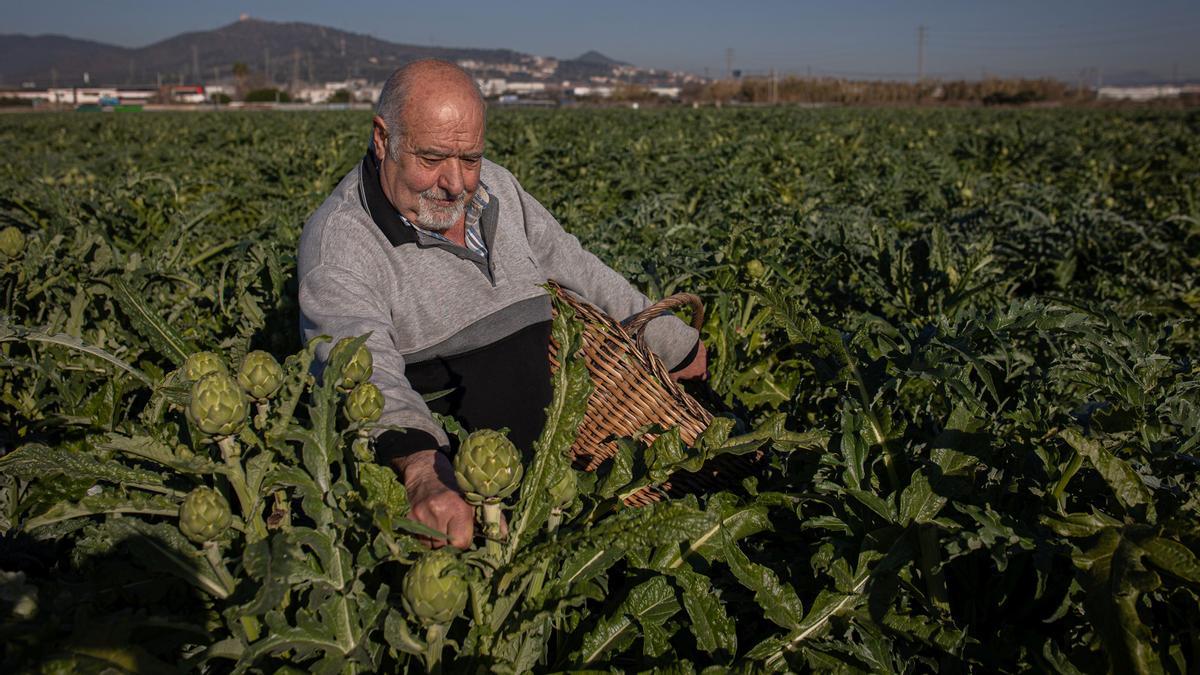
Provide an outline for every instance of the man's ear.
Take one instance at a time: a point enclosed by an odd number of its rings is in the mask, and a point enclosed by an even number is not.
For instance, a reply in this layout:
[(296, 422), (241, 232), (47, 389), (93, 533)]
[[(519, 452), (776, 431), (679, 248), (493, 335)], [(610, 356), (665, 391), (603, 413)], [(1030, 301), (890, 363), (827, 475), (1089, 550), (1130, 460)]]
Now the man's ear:
[(385, 123), (381, 116), (377, 115), (373, 118), (372, 148), (378, 161), (383, 162), (387, 153), (387, 145), (388, 131)]

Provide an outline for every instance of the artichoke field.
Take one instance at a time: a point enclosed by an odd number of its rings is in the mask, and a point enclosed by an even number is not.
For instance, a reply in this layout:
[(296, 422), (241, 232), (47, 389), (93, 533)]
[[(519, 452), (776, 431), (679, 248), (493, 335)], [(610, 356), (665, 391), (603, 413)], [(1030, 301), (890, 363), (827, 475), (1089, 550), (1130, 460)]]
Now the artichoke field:
[[(383, 403), (362, 336), (334, 344), (319, 380), (313, 365), (321, 341), (298, 343), (294, 250), (302, 223), (364, 151), (369, 114), (11, 115), (0, 119), (0, 361), (0, 661), (3, 672), (169, 672), (628, 671), (1051, 672), (1188, 673), (1200, 667), (1200, 114), (1185, 111), (762, 110), (493, 110), (486, 154), (508, 168), (592, 251), (654, 298), (685, 289), (704, 298), (712, 387), (693, 390), (719, 416), (691, 449), (664, 428), (618, 442), (619, 454), (593, 474), (575, 471), (568, 456), (591, 386), (583, 362), (566, 357), (531, 461), (524, 463), (500, 430), (462, 429), (453, 418), (440, 420), (461, 445), (454, 470), (481, 523), (472, 549), (427, 551), (419, 541), (439, 534), (410, 519), (403, 485), (371, 456)], [(716, 454), (764, 452), (763, 472), (714, 493), (624, 509), (620, 498)], [(568, 357), (580, 346), (569, 309), (562, 308), (552, 330)]]

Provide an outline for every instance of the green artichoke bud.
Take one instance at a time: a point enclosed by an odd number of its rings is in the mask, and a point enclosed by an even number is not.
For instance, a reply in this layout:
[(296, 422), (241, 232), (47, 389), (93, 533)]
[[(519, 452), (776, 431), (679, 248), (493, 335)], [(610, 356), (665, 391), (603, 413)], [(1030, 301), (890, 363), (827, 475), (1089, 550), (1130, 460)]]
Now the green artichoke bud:
[(238, 382), (247, 393), (256, 400), (262, 401), (269, 398), (277, 392), (282, 385), (284, 376), (282, 368), (272, 355), (264, 351), (252, 351), (245, 356), (238, 374)]
[(367, 423), (376, 421), (380, 418), (384, 404), (384, 400), (381, 392), (375, 385), (369, 382), (363, 382), (355, 387), (348, 396), (345, 403), (344, 412), (348, 420), (354, 423)]
[(756, 279), (760, 278), (765, 274), (766, 270), (762, 262), (756, 259), (753, 259), (746, 263), (745, 268), (747, 273), (751, 278)]
[(461, 445), (454, 459), (455, 475), (460, 487), (471, 501), (497, 501), (510, 495), (518, 486), (522, 477), (523, 469), (520, 453), (512, 442), (502, 433), (491, 430), (482, 430), (471, 433)]
[(248, 410), (244, 394), (234, 379), (225, 373), (215, 372), (207, 375), (193, 385), (188, 410), (189, 415), (194, 423), (206, 434), (224, 436), (236, 434), (245, 424)]
[(180, 507), (179, 514), (179, 527), (183, 534), (196, 543), (203, 543), (213, 540), (225, 532), (231, 524), (232, 516), (229, 504), (221, 493), (209, 487), (200, 487), (195, 489), (186, 496)]
[(224, 362), (215, 353), (206, 351), (192, 354), (188, 356), (183, 366), (184, 374), (190, 381), (197, 382), (205, 376), (214, 372), (226, 373), (228, 370)]
[(561, 509), (569, 505), (576, 497), (578, 488), (577, 483), (577, 477), (573, 469), (567, 468), (564, 474), (560, 479), (550, 486), (549, 491), (550, 500), (552, 507)]
[(9, 226), (0, 231), (0, 253), (10, 258), (14, 258), (21, 254), (25, 247), (25, 236), (19, 229), (14, 226)]
[[(339, 384), (347, 389), (352, 388), (356, 385), (369, 379), (373, 371), (373, 360), (369, 350), (364, 343), (357, 350), (345, 365), (342, 371), (342, 380)], [(344, 350), (348, 349), (352, 338), (343, 338), (332, 349), (330, 355), (331, 360)]]
[(462, 565), (455, 554), (444, 548), (423, 555), (407, 572), (402, 579), (402, 598), (406, 609), (420, 619), (423, 624), (447, 624), (462, 612), (467, 603), (469, 590), (467, 581), (462, 572)]

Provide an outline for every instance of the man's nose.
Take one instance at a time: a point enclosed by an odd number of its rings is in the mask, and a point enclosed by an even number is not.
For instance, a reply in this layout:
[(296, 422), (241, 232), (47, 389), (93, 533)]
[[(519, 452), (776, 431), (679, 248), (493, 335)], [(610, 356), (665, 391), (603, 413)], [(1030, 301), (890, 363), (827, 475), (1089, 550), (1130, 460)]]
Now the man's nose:
[(463, 192), (465, 183), (462, 164), (458, 158), (451, 157), (444, 160), (439, 176), (438, 186), (449, 193), (451, 197), (455, 197)]

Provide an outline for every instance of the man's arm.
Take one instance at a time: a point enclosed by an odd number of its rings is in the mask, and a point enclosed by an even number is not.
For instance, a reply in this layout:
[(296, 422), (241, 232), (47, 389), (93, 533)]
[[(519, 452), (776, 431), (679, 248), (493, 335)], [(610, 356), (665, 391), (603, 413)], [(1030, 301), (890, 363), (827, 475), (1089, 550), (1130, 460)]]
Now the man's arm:
[(404, 374), (404, 360), (394, 345), (389, 310), (375, 290), (376, 286), (351, 270), (328, 264), (320, 264), (306, 271), (300, 283), (301, 332), (306, 341), (318, 335), (331, 335), (335, 341), (319, 345), (317, 355), (322, 364), (327, 361), (331, 345), (342, 337), (369, 334), (366, 344), (373, 357), (373, 373), (370, 379), (382, 392), (385, 404), (379, 424), (406, 428), (405, 433), (385, 432), (376, 436), (378, 458), (398, 472), (407, 492), (414, 519), (447, 534), (452, 545), (462, 548), (469, 546), (473, 533), (473, 509), (461, 498), (447, 456), (437, 449), (448, 447), (448, 440), (421, 397), (411, 386)]
[[(565, 231), (553, 216), (518, 184), (516, 188), (524, 215), (526, 232), (538, 264), (550, 278), (585, 298), (618, 320), (625, 320), (649, 306), (652, 302), (624, 278), (582, 247), (577, 238)], [(682, 368), (679, 373), (684, 379), (695, 376), (694, 368), (706, 369), (706, 356), (697, 331), (671, 314), (651, 321), (646, 327), (646, 342), (669, 369)], [(695, 356), (690, 363), (685, 360), (690, 355)]]

